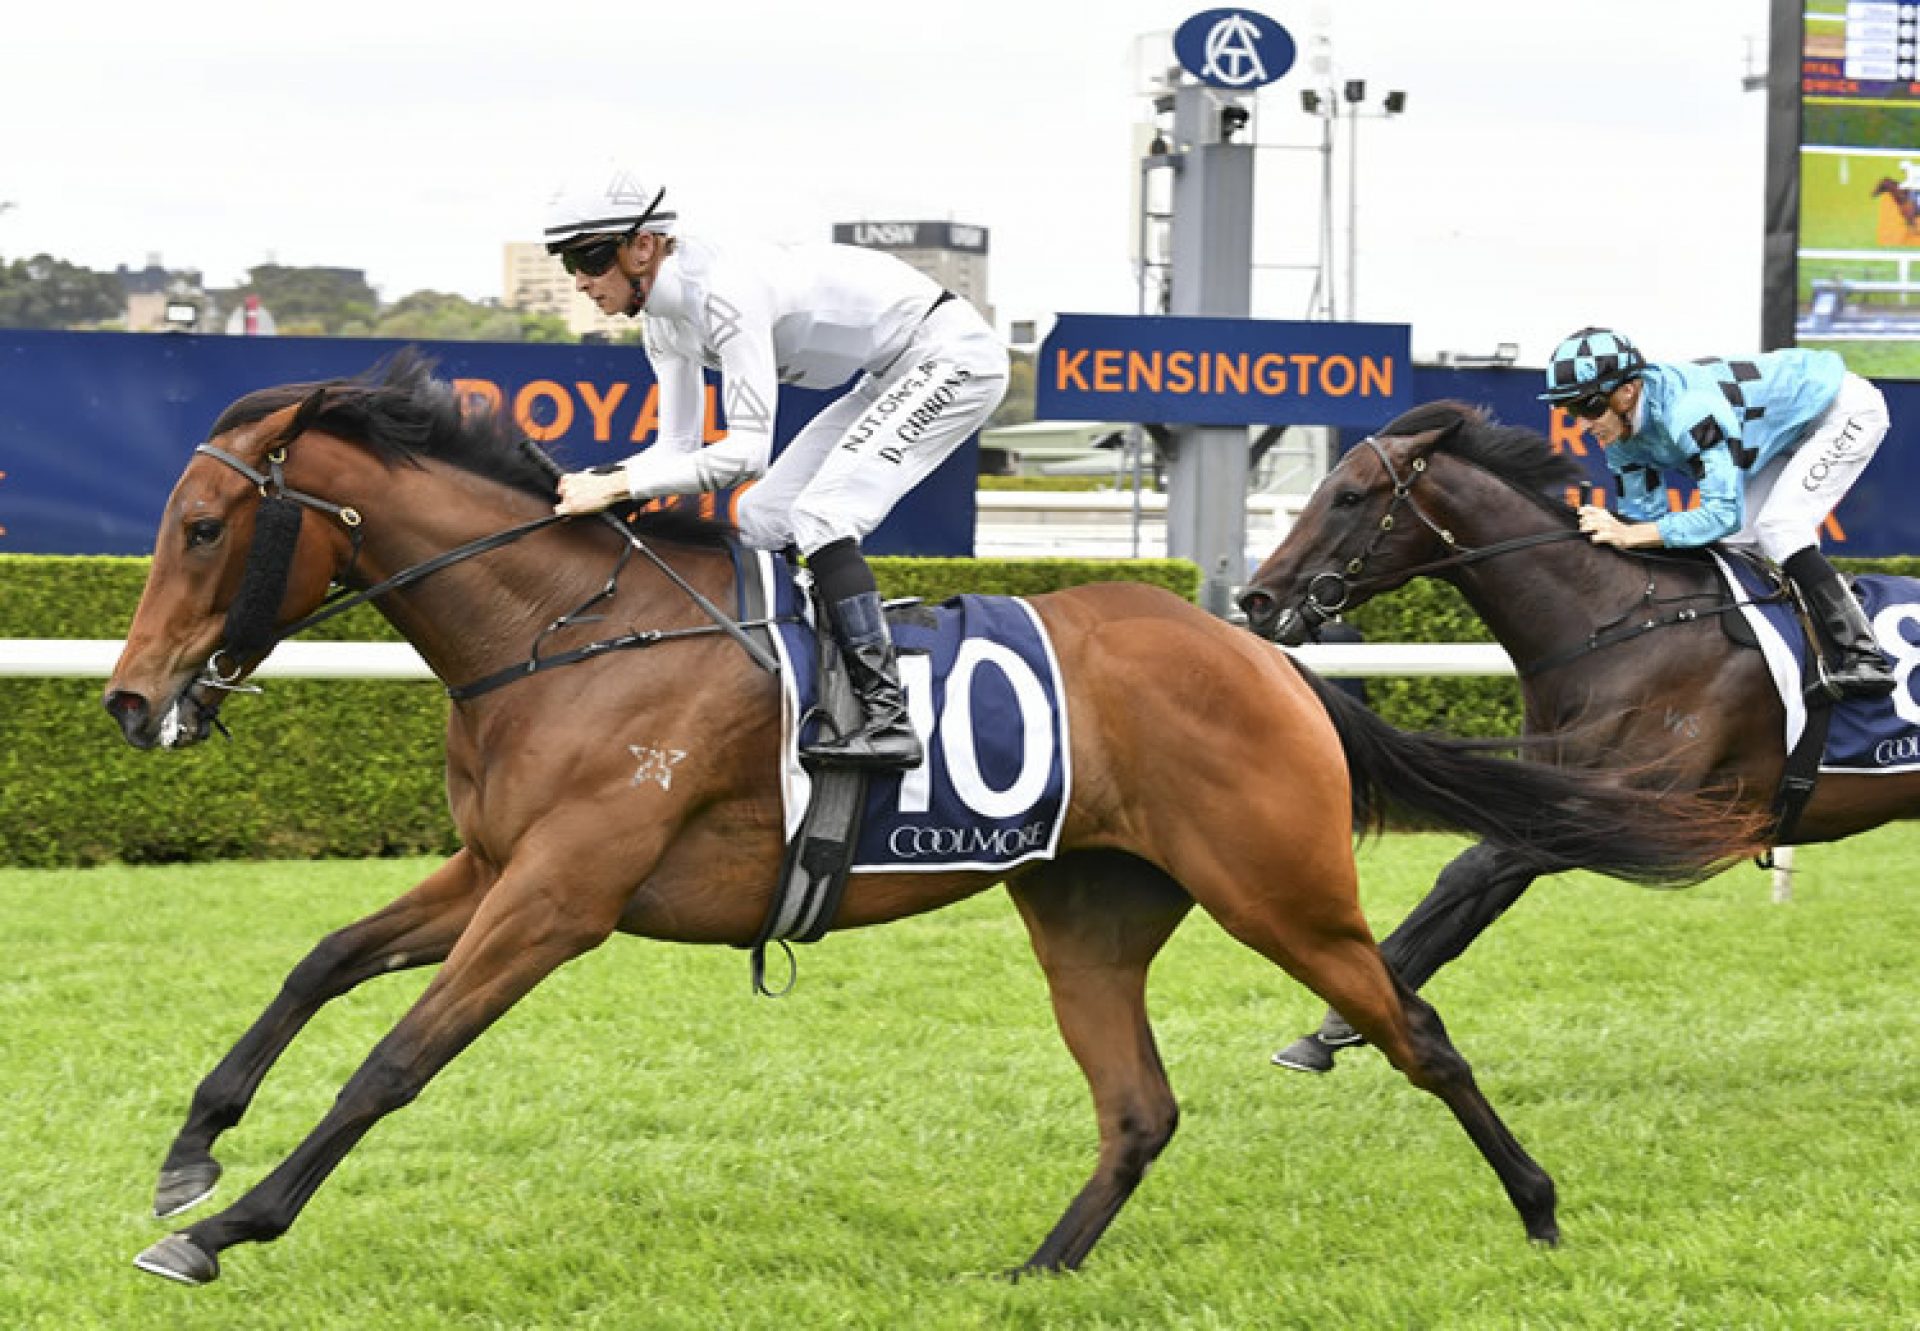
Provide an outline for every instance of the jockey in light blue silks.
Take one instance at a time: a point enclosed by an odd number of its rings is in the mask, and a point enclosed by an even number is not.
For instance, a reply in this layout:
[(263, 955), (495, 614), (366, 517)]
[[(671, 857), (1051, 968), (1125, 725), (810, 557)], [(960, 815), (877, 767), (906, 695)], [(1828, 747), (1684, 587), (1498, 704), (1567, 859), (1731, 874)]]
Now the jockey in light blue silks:
[[(1591, 505), (1580, 510), (1581, 527), (1595, 542), (1625, 549), (1650, 546), (1695, 547), (1718, 541), (1755, 544), (1797, 583), (1829, 648), (1826, 682), (1834, 696), (1880, 697), (1896, 686), (1858, 601), (1818, 548), (1820, 526), (1867, 466), (1890, 427), (1883, 394), (1830, 351), (1790, 349), (1737, 358), (1711, 358), (1689, 363), (1650, 363), (1626, 336), (1592, 327), (1567, 337), (1552, 354), (1543, 398), (1589, 424), (1617, 481), (1619, 515)], [(1682, 470), (1694, 479), (1700, 505), (1688, 511), (1670, 511), (1663, 474)]]

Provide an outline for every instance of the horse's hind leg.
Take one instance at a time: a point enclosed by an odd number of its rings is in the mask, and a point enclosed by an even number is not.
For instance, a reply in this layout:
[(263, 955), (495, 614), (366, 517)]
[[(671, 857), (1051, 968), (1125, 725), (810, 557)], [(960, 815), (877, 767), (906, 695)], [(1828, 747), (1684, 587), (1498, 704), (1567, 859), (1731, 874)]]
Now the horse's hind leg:
[(1552, 1180), (1516, 1140), (1479, 1089), (1468, 1064), (1453, 1045), (1436, 1010), (1388, 970), (1410, 1032), (1411, 1062), (1394, 1062), (1409, 1079), (1445, 1102), (1500, 1178), (1531, 1239), (1550, 1246), (1559, 1243), (1559, 1231), (1555, 1214), (1556, 1192)]
[[(1456, 958), (1520, 898), (1537, 876), (1537, 870), (1516, 853), (1490, 842), (1482, 842), (1461, 853), (1441, 871), (1433, 888), (1378, 946), (1390, 969), (1412, 989), (1421, 990), (1436, 971)], [(1323, 1072), (1332, 1070), (1335, 1049), (1355, 1044), (1358, 1038), (1338, 1012), (1328, 1011), (1317, 1032), (1304, 1036), (1274, 1055), (1274, 1063), (1302, 1071)]]
[(1191, 907), (1192, 900), (1170, 877), (1142, 861), (1118, 853), (1084, 852), (1032, 870), (1011, 887), (1047, 980), (1056, 1019), (1067, 1045), (1090, 1083), (1099, 1127), (1099, 1157), (1092, 1176), (1021, 1270), (1073, 1270), (1083, 1261), (1171, 1137), (1177, 1122), (1177, 1107), (1154, 1042), (1145, 1007), (1145, 979), (1151, 961)]
[(464, 849), (389, 906), (326, 937), (294, 968), (269, 1006), (196, 1088), (187, 1118), (162, 1165), (153, 1211), (161, 1219), (182, 1212), (210, 1196), (222, 1169), (211, 1153), (216, 1138), (240, 1121), (268, 1070), (323, 1004), (377, 975), (443, 961), (473, 913), (488, 877)]
[(1351, 855), (1345, 854), (1345, 904), (1329, 892), (1310, 902), (1299, 900), (1253, 912), (1241, 892), (1233, 910), (1213, 911), (1230, 933), (1278, 963), (1325, 1000), (1417, 1086), (1441, 1099), (1458, 1119), (1499, 1178), (1532, 1240), (1550, 1244), (1558, 1242), (1554, 1182), (1517, 1142), (1480, 1091), (1469, 1066), (1450, 1041), (1436, 1012), (1394, 976), (1368, 935), (1353, 889)]

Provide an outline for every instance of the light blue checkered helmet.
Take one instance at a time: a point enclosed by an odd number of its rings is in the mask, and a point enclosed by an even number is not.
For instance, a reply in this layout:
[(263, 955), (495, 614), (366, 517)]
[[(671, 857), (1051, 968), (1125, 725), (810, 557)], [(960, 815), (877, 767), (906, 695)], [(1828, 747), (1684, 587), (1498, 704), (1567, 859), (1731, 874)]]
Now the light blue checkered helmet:
[(1553, 352), (1546, 371), (1547, 391), (1538, 396), (1549, 402), (1564, 402), (1598, 392), (1610, 392), (1646, 369), (1647, 360), (1627, 337), (1611, 330), (1589, 327), (1574, 333), (1562, 341)]

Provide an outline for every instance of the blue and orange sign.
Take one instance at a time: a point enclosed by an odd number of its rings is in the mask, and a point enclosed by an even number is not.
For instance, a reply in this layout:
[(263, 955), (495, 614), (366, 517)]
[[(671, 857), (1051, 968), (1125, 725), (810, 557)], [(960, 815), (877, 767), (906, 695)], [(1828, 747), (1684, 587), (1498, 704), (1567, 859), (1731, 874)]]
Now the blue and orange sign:
[(1042, 346), (1037, 372), (1037, 416), (1044, 418), (1222, 425), (1281, 424), (1373, 427), (1410, 405), (1410, 333), (1407, 325), (1145, 316), (1140, 317), (1062, 314)]

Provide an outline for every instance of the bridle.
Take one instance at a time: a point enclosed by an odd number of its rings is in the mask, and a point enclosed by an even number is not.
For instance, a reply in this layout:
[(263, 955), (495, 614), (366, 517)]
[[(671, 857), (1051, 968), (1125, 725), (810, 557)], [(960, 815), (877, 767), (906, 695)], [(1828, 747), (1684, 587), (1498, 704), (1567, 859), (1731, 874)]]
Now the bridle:
[[(1370, 448), (1393, 484), (1393, 496), (1368, 544), (1344, 565), (1344, 571), (1319, 573), (1308, 580), (1305, 599), (1298, 612), (1312, 632), (1350, 604), (1354, 591), (1370, 591), (1449, 568), (1467, 566), (1531, 547), (1586, 538), (1576, 527), (1518, 537), (1478, 547), (1466, 546), (1421, 507), (1411, 491), (1428, 469), (1426, 457), (1412, 459), (1404, 480), (1374, 435), (1361, 442)], [(1519, 671), (1524, 677), (1538, 675), (1589, 654), (1663, 628), (1692, 623), (1706, 617), (1732, 613), (1752, 603), (1737, 595), (1700, 608), (1685, 603), (1699, 598), (1692, 594), (1660, 601), (1654, 567), (1672, 558), (1639, 550), (1630, 556), (1641, 568), (1643, 580), (1639, 605), (1592, 631), (1576, 646), (1533, 662)], [(1450, 551), (1443, 557), (1383, 576), (1361, 577), (1367, 563), (1396, 528), (1395, 511), (1403, 505)], [(1330, 581), (1335, 600), (1324, 600), (1317, 588)], [(1293, 611), (1283, 611), (1277, 623), (1284, 625)], [(1659, 609), (1677, 602), (1682, 606), (1676, 610)], [(1504, 484), (1520, 489), (1502, 476)]]
[[(1449, 529), (1423, 509), (1413, 493), (1414, 486), (1429, 471), (1426, 457), (1412, 458), (1404, 479), (1376, 436), (1369, 435), (1360, 442), (1373, 453), (1392, 484), (1392, 496), (1371, 538), (1358, 554), (1349, 559), (1342, 570), (1318, 573), (1309, 579), (1300, 613), (1314, 630), (1350, 605), (1355, 591), (1370, 591), (1444, 569), (1469, 565), (1515, 551), (1582, 537), (1577, 528), (1539, 533), (1478, 547), (1463, 546)], [(1368, 563), (1397, 528), (1396, 513), (1402, 506), (1435, 536), (1449, 553), (1441, 558), (1384, 576), (1361, 577)], [(1330, 584), (1332, 600), (1322, 595), (1322, 584)]]
[[(195, 447), (195, 454), (209, 456), (241, 474), (253, 483), (262, 498), (239, 592), (229, 609), (220, 646), (209, 656), (199, 683), (230, 692), (241, 688), (242, 660), (269, 650), (284, 635), (274, 625), (274, 615), (285, 591), (305, 509), (311, 509), (337, 520), (350, 534), (351, 552), (347, 565), (333, 582), (343, 585), (357, 566), (364, 534), (361, 516), (355, 508), (335, 504), (287, 485), (284, 476), (289, 443), (280, 443), (266, 451), (264, 473), (209, 441)], [(229, 667), (220, 666), (223, 655)]]

